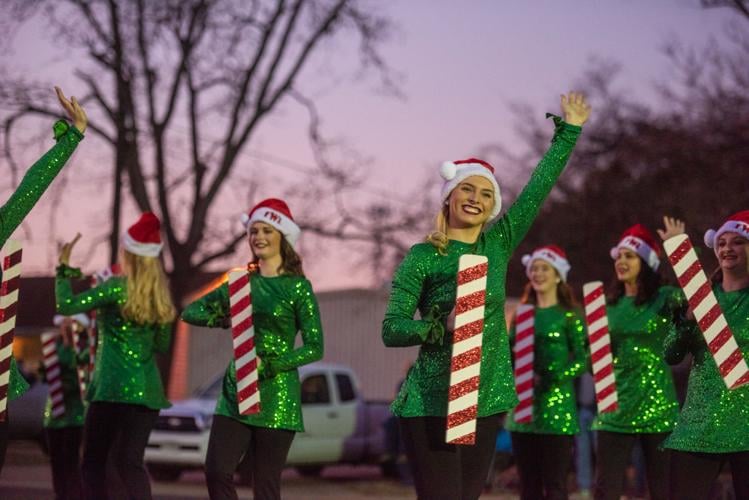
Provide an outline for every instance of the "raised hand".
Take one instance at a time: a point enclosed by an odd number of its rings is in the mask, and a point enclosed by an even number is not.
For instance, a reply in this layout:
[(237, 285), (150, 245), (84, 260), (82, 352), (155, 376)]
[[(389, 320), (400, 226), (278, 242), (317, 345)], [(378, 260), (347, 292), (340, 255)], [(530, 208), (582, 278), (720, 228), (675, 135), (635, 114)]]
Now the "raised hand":
[(61, 248), (60, 253), (58, 260), (59, 263), (68, 267), (71, 253), (74, 246), (78, 241), (81, 237), (81, 233), (77, 233), (74, 239), (70, 242), (63, 244)]
[(664, 225), (664, 229), (657, 229), (658, 234), (664, 241), (672, 237), (685, 233), (685, 223), (678, 219), (666, 216), (663, 217)]
[(55, 91), (61, 105), (66, 112), (68, 116), (73, 123), (73, 126), (82, 133), (84, 133), (87, 127), (88, 121), (87, 115), (74, 96), (71, 96), (70, 100), (67, 99), (60, 87), (55, 86)]
[(568, 95), (561, 95), (561, 106), (565, 122), (571, 125), (582, 126), (588, 119), (591, 112), (591, 108), (582, 93), (573, 92), (569, 92)]

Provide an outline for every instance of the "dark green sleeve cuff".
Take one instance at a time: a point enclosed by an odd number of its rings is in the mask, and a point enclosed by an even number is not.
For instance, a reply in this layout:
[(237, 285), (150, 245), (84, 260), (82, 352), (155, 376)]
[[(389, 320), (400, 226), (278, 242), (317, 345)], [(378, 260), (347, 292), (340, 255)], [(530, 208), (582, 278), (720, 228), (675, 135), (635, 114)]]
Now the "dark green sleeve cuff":
[(58, 120), (53, 126), (54, 139), (59, 142), (60, 139), (68, 133), (73, 133), (80, 141), (84, 137), (82, 133), (75, 127), (69, 124), (64, 120)]
[(555, 137), (560, 136), (570, 135), (574, 137), (578, 136), (582, 130), (581, 126), (572, 125), (564, 121), (562, 117), (559, 116), (552, 113), (546, 113), (546, 118), (552, 118), (555, 126)]
[(79, 279), (83, 277), (82, 271), (78, 268), (74, 268), (63, 264), (59, 264), (56, 269), (56, 276), (59, 278), (64, 278)]

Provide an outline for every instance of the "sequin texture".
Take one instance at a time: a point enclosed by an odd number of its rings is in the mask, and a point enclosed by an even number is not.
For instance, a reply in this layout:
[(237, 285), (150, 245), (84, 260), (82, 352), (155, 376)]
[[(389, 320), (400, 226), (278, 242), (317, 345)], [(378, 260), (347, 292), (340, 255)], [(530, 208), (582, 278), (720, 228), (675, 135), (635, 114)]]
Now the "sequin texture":
[[(0, 249), (4, 246), (7, 240), (20, 224), (38, 201), (68, 160), (83, 137), (80, 132), (63, 121), (58, 121), (55, 125), (57, 143), (29, 168), (17, 189), (0, 209)], [(10, 400), (18, 398), (28, 390), (29, 386), (18, 370), (15, 360), (11, 357), (9, 388), (8, 396)], [(2, 269), (0, 269), (0, 279), (2, 276)]]
[[(233, 359), (229, 364), (224, 376), (222, 392), (216, 407), (216, 414), (229, 417), (246, 424), (261, 427), (287, 429), (302, 432), (304, 428), (301, 410), (301, 389), (297, 367), (322, 359), (323, 353), (323, 338), (318, 305), (309, 280), (295, 276), (263, 277), (253, 272), (251, 279), (253, 318), (258, 356), (261, 360), (259, 389), (261, 402), (261, 413), (240, 417), (237, 406), (236, 371)], [(183, 312), (182, 319), (189, 323), (202, 326), (215, 327), (224, 325), (230, 316), (228, 284), (224, 284), (191, 304)], [(303, 345), (295, 349), (295, 339), (300, 329)]]
[[(672, 332), (665, 344), (665, 354), (668, 362), (677, 363), (688, 353), (693, 353), (693, 364), (689, 379), (686, 400), (673, 432), (663, 445), (667, 448), (686, 451), (713, 453), (746, 452), (749, 448), (749, 385), (732, 390), (727, 389), (701, 332), (695, 327)], [(713, 285), (713, 290), (745, 359), (749, 350), (749, 288), (725, 293), (720, 285)]]
[(97, 401), (139, 404), (152, 409), (161, 409), (171, 406), (166, 397), (154, 353), (168, 351), (171, 340), (171, 324), (138, 324), (123, 317), (120, 309), (127, 299), (125, 277), (114, 277), (80, 294), (73, 294), (69, 277), (71, 268), (59, 265), (56, 280), (56, 291), (57, 309), (60, 314), (71, 315), (92, 310), (97, 311), (98, 339), (96, 364), (86, 397), (89, 402)]
[[(574, 387), (574, 379), (584, 372), (588, 363), (584, 328), (580, 317), (575, 311), (565, 311), (559, 304), (551, 307), (535, 308), (534, 317), (534, 374), (539, 378), (534, 387), (533, 402), (533, 418), (531, 422), (522, 424), (515, 422), (512, 413), (507, 416), (505, 426), (509, 431), (540, 434), (571, 435), (579, 432), (576, 397)], [(514, 339), (514, 324), (510, 334)]]
[[(385, 346), (394, 347), (421, 345), (420, 352), (392, 406), (393, 412), (399, 416), (445, 416), (447, 412), (452, 333), (448, 331), (443, 336), (433, 334), (445, 328), (446, 319), (456, 302), (456, 287), (459, 256), (468, 253), (488, 256), (488, 265), (478, 415), (482, 417), (505, 411), (517, 405), (504, 312), (507, 265), (513, 252), (527, 232), (539, 209), (567, 162), (581, 129), (559, 121), (549, 149), (533, 173), (526, 187), (505, 215), (480, 235), (474, 245), (453, 240), (448, 243), (446, 255), (441, 255), (432, 244), (422, 243), (413, 246), (394, 275), (391, 294), (383, 324), (382, 335)], [(413, 319), (417, 309), (422, 319)], [(427, 339), (437, 341), (426, 344)]]
[(673, 430), (678, 414), (678, 404), (671, 371), (663, 356), (663, 345), (666, 338), (678, 325), (673, 323), (686, 304), (686, 299), (680, 289), (663, 285), (649, 302), (635, 306), (634, 297), (621, 297), (617, 303), (607, 306), (614, 370), (618, 395), (619, 409), (613, 412), (599, 415), (593, 425), (593, 429), (625, 433), (663, 433)]

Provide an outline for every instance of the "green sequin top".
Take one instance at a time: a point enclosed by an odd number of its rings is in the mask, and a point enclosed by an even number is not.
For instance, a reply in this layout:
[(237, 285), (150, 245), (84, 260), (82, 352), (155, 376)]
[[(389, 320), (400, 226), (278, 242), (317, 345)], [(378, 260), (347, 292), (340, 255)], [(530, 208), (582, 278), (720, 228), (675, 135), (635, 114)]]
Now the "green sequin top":
[(88, 366), (88, 353), (82, 353), (76, 356), (74, 346), (65, 346), (60, 337), (58, 337), (56, 349), (57, 353), (63, 392), (63, 397), (65, 413), (59, 417), (53, 417), (51, 410), (51, 398), (48, 396), (44, 411), (44, 427), (55, 429), (69, 427), (83, 427), (85, 414), (85, 406), (82, 400), (78, 381), (77, 366)]
[[(678, 364), (688, 352), (693, 353), (693, 364), (689, 379), (686, 400), (672, 434), (665, 442), (664, 447), (679, 450), (697, 452), (716, 453), (749, 452), (749, 386), (745, 385), (733, 390), (728, 390), (708, 349), (705, 340), (695, 323), (692, 328), (672, 333), (665, 342), (665, 355), (668, 362)], [(737, 342), (746, 359), (749, 350), (749, 288), (725, 293), (720, 284), (714, 284), (713, 290)]]
[[(531, 423), (515, 423), (512, 411), (505, 420), (505, 428), (512, 432), (565, 435), (575, 434), (579, 432), (576, 397), (574, 387), (574, 379), (585, 371), (587, 364), (587, 350), (583, 324), (579, 315), (573, 311), (566, 311), (559, 305), (535, 309), (534, 318), (534, 373), (540, 380), (534, 385), (533, 404), (533, 417)], [(511, 333), (511, 343), (514, 343), (514, 324)]]
[[(449, 241), (446, 255), (441, 255), (433, 245), (426, 243), (413, 245), (394, 275), (392, 289), (383, 324), (382, 337), (387, 347), (421, 346), (418, 356), (392, 405), (394, 415), (405, 417), (446, 415), (451, 355), (451, 333), (447, 332), (439, 343), (425, 343), (426, 339), (445, 329), (445, 320), (455, 305), (458, 258), (464, 254), (487, 255), (489, 263), (487, 283), (478, 409), (478, 416), (489, 416), (513, 408), (517, 403), (504, 310), (507, 266), (513, 252), (529, 229), (541, 206), (565, 166), (582, 129), (556, 119), (556, 130), (549, 149), (533, 173), (528, 183), (508, 212), (471, 244), (453, 240)], [(413, 319), (418, 309), (422, 319)]]
[[(214, 413), (234, 419), (247, 425), (269, 428), (279, 428), (302, 432), (304, 428), (301, 408), (301, 393), (298, 367), (321, 359), (323, 355), (323, 337), (318, 304), (309, 281), (303, 277), (284, 275), (266, 278), (254, 272), (251, 276), (251, 288), (255, 342), (257, 355), (261, 361), (259, 374), (260, 412), (249, 416), (239, 416), (236, 389), (236, 371), (233, 359), (228, 365), (223, 381), (222, 391)], [(229, 322), (230, 314), (228, 284), (224, 284), (187, 306), (182, 315), (182, 320), (195, 325), (213, 327), (221, 327)], [(301, 332), (302, 346), (295, 348), (297, 332)]]
[[(29, 168), (17, 189), (0, 209), (0, 249), (4, 246), (7, 240), (21, 223), (38, 201), (73, 153), (83, 136), (75, 127), (71, 127), (65, 121), (58, 121), (54, 127), (55, 138), (57, 143)], [(11, 355), (10, 362), (10, 375), (8, 395), (10, 400), (18, 398), (28, 390), (29, 386), (18, 370), (14, 359)], [(2, 276), (2, 271), (0, 267), (0, 280)]]
[(85, 398), (90, 402), (112, 402), (142, 405), (157, 410), (171, 406), (166, 397), (155, 357), (156, 352), (167, 353), (171, 340), (171, 324), (139, 324), (123, 318), (120, 307), (126, 302), (126, 278), (114, 277), (97, 286), (77, 295), (73, 294), (69, 277), (73, 269), (59, 265), (56, 281), (57, 312), (67, 316), (96, 309), (98, 331), (97, 356), (93, 375)]
[(615, 305), (607, 305), (607, 310), (619, 407), (617, 411), (598, 415), (593, 424), (592, 429), (623, 433), (661, 433), (671, 431), (674, 427), (679, 410), (671, 371), (663, 356), (663, 345), (666, 338), (675, 328), (675, 321), (686, 304), (686, 299), (680, 289), (663, 285), (650, 301), (638, 306), (634, 304), (634, 297), (622, 296)]

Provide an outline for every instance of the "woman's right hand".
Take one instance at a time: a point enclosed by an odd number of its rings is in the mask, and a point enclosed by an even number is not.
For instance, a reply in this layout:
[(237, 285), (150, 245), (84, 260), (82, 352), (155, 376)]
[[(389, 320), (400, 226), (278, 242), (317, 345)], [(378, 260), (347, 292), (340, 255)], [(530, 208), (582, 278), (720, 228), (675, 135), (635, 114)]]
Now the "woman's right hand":
[(55, 86), (55, 91), (60, 103), (75, 127), (79, 132), (84, 133), (87, 127), (88, 121), (87, 115), (75, 97), (71, 96), (70, 100), (67, 99), (60, 87)]
[(82, 236), (78, 232), (73, 240), (62, 245), (59, 256), (58, 261), (61, 265), (69, 266), (70, 257), (72, 250), (74, 246)]
[(658, 234), (664, 241), (678, 235), (685, 234), (685, 223), (678, 219), (667, 216), (663, 216), (664, 225), (664, 229), (657, 229)]

